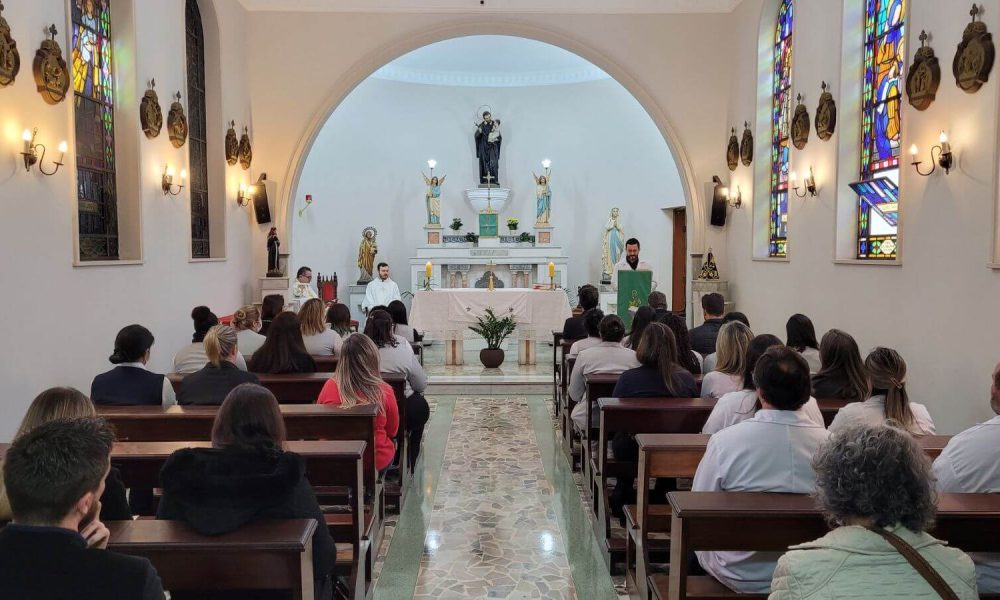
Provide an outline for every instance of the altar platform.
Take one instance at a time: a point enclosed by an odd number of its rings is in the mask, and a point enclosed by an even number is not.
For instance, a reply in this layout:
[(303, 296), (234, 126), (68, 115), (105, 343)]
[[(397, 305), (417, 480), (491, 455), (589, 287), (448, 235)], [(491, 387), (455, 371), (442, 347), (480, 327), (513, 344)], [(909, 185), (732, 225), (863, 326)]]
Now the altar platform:
[(464, 365), (445, 365), (445, 346), (443, 342), (432, 342), (424, 347), (424, 369), (428, 376), (428, 394), (548, 394), (552, 393), (552, 344), (542, 341), (534, 342), (538, 359), (535, 365), (519, 365), (517, 359), (517, 342), (509, 338), (504, 344), (505, 360), (499, 369), (486, 369), (479, 360), (479, 352), (486, 344), (480, 339), (468, 339), (464, 347)]

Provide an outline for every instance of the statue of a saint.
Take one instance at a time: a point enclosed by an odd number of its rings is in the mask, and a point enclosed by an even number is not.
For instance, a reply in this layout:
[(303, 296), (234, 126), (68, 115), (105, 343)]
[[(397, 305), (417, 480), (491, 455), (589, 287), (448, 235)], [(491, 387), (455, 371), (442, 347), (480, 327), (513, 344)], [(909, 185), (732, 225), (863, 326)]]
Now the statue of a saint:
[(624, 243), (625, 239), (623, 230), (619, 223), (619, 208), (612, 208), (608, 222), (604, 229), (603, 237), (602, 260), (602, 283), (611, 283), (612, 275), (614, 271), (614, 265), (617, 264), (624, 249)]
[(446, 179), (446, 175), (439, 178), (436, 176), (428, 177), (422, 173), (427, 188), (425, 194), (425, 198), (428, 217), (428, 225), (441, 227), (441, 203), (440, 199), (441, 191), (441, 187)]
[(476, 155), (479, 161), (479, 170), (480, 184), (495, 187), (499, 185), (498, 173), (500, 153), (502, 138), (500, 131), (501, 120), (494, 120), (490, 112), (486, 111), (482, 113), (483, 120), (478, 124), (475, 135), (476, 149)]
[(550, 172), (540, 176), (536, 175), (532, 172), (536, 185), (536, 226), (549, 226), (551, 203), (551, 190), (549, 184), (550, 176)]
[(372, 280), (375, 261), (375, 257), (377, 253), (377, 245), (376, 241), (377, 231), (374, 227), (366, 227), (363, 231), (363, 236), (359, 246), (359, 250), (357, 264), (360, 270), (360, 276), (357, 285), (364, 285), (368, 283)]
[(280, 269), (279, 260), (279, 253), (280, 241), (278, 237), (276, 227), (272, 227), (267, 238), (267, 271), (266, 275), (269, 277), (280, 277), (283, 275)]
[(698, 278), (700, 280), (719, 280), (720, 277), (712, 249), (711, 246), (708, 250), (706, 258)]

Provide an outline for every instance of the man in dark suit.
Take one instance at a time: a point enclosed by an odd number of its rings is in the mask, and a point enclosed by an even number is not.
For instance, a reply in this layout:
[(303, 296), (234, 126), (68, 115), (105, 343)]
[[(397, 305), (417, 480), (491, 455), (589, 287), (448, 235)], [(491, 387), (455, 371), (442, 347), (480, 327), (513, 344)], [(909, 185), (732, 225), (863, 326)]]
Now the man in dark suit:
[(725, 304), (724, 297), (717, 293), (710, 293), (703, 296), (701, 300), (704, 316), (704, 323), (690, 330), (690, 338), (692, 349), (704, 357), (715, 352), (715, 348), (719, 330), (724, 323)]
[(579, 288), (578, 292), (579, 300), (579, 306), (582, 310), (579, 315), (574, 316), (567, 319), (564, 324), (563, 335), (563, 340), (576, 340), (588, 337), (588, 334), (584, 326), (583, 313), (588, 310), (597, 307), (599, 303), (599, 292), (597, 288), (590, 284), (585, 284)]
[(666, 295), (662, 292), (658, 291), (653, 291), (648, 295), (647, 302), (650, 308), (654, 309), (654, 321), (661, 321), (669, 313)]
[(110, 455), (115, 437), (108, 424), (99, 418), (52, 421), (38, 427), (14, 442), (5, 455), (3, 468), (4, 482), (13, 513), (13, 522), (0, 531), (0, 598), (20, 598), (62, 600), (110, 599), (163, 600), (164, 594), (159, 577), (148, 559), (127, 556), (105, 550), (110, 532), (98, 519), (101, 496), (110, 467)]

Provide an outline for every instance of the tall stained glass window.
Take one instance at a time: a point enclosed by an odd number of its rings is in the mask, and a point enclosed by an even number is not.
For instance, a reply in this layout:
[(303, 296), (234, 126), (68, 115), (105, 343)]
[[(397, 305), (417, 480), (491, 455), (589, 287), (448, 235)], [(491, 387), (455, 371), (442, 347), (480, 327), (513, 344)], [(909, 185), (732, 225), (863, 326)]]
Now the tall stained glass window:
[(792, 38), (793, 14), (792, 0), (781, 0), (774, 37), (771, 138), (771, 169), (769, 225), (769, 257), (787, 257), (787, 225), (791, 96)]
[(901, 120), (901, 95), (904, 59), (905, 21), (906, 0), (864, 0), (866, 4), (864, 35), (864, 76), (862, 92), (862, 137), (860, 175), (862, 184), (868, 183), (868, 189), (880, 189), (880, 194), (859, 193), (857, 220), (858, 241), (856, 256), (860, 259), (891, 260), (896, 258), (898, 244), (897, 231), (899, 200), (898, 192)]
[(78, 192), (79, 248), (81, 260), (101, 260), (118, 259), (119, 255), (115, 160), (113, 67), (110, 32), (110, 0), (72, 0), (72, 52)]
[(208, 171), (205, 83), (204, 37), (201, 17), (196, 0), (186, 0), (186, 47), (189, 130), (189, 149), (190, 175), (189, 188), (191, 207), (191, 226), (192, 258), (210, 258)]

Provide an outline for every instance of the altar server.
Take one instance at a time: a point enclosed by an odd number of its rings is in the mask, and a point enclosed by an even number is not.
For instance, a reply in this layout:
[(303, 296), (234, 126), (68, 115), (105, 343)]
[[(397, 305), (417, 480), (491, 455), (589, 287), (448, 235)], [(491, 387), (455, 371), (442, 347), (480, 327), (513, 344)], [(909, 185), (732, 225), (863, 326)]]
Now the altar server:
[(362, 307), (366, 314), (375, 306), (388, 306), (390, 302), (401, 299), (400, 291), (396, 283), (390, 279), (390, 269), (388, 263), (382, 262), (377, 265), (378, 277), (367, 284), (365, 298), (362, 303)]

